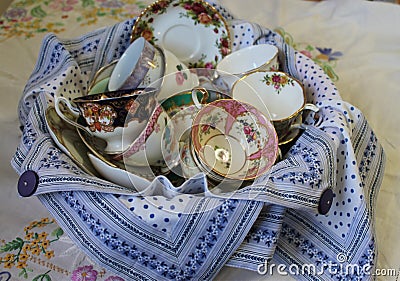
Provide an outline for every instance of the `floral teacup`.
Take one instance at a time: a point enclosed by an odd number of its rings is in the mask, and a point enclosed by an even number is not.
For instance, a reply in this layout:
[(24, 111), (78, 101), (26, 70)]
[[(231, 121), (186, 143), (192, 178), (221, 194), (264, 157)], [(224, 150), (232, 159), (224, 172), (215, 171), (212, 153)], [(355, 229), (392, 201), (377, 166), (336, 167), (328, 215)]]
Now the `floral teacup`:
[[(190, 136), (190, 132), (192, 128), (194, 118), (200, 109), (206, 104), (213, 101), (221, 99), (229, 99), (230, 97), (222, 93), (211, 90), (208, 90), (204, 88), (194, 88), (194, 89), (176, 94), (168, 98), (161, 102), (161, 105), (169, 116), (170, 124), (173, 128), (174, 132), (174, 137), (172, 140), (177, 144), (174, 146), (179, 146), (181, 149), (185, 142), (186, 144), (186, 148), (179, 153), (186, 153), (186, 157), (190, 155), (187, 153), (187, 143)], [(173, 161), (171, 162), (167, 162), (167, 166), (171, 168), (171, 169), (181, 162), (180, 165), (187, 165), (181, 161), (189, 158), (181, 156), (180, 160), (177, 154), (175, 158), (170, 157)], [(183, 167), (184, 176), (186, 174)]]
[(254, 72), (242, 78), (235, 83), (232, 90), (232, 95), (235, 99), (249, 103), (253, 105), (266, 115), (269, 115), (275, 127), (280, 141), (284, 139), (287, 134), (294, 129), (298, 129), (299, 125), (295, 123), (297, 116), (305, 110), (310, 110), (316, 112), (320, 109), (313, 104), (306, 102), (305, 92), (302, 83), (283, 72)]
[[(165, 61), (165, 74), (160, 80), (154, 82), (161, 84), (160, 91), (158, 95), (158, 100), (162, 101), (178, 93), (189, 90), (199, 85), (199, 81), (198, 77), (196, 73), (190, 71), (187, 66), (183, 63), (171, 52), (165, 49), (158, 47), (156, 48), (163, 54)], [(149, 84), (150, 87), (154, 87), (153, 84)]]
[(208, 173), (219, 175), (216, 178), (248, 181), (262, 175), (269, 171), (270, 167), (274, 164), (278, 154), (278, 139), (274, 128), (272, 124), (261, 112), (251, 105), (232, 99), (222, 99), (210, 103), (203, 106), (194, 119), (191, 134), (194, 156), (200, 163), (199, 168)]

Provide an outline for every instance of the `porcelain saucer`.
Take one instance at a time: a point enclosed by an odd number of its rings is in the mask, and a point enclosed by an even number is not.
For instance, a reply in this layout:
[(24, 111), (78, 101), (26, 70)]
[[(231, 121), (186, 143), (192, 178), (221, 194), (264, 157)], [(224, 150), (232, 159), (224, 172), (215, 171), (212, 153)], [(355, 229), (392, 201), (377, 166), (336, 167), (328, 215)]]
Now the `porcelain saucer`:
[[(157, 175), (162, 174), (160, 168), (151, 166), (148, 167), (144, 166), (129, 166), (124, 165), (123, 161), (116, 161), (112, 159), (112, 155), (109, 155), (103, 151), (106, 145), (104, 140), (95, 137), (91, 135), (87, 132), (78, 128), (76, 128), (77, 134), (85, 145), (86, 145), (90, 152), (92, 154), (98, 159), (104, 163), (103, 165), (99, 165), (97, 160), (95, 165), (93, 162), (93, 157), (89, 157), (89, 159), (96, 169), (98, 173), (102, 174), (106, 179), (111, 180), (110, 171), (108, 170), (114, 171), (117, 169), (131, 173), (139, 177), (141, 177), (147, 180), (153, 180)], [(100, 166), (101, 170), (97, 170)]]
[(76, 128), (68, 124), (61, 119), (57, 114), (54, 107), (48, 107), (45, 114), (46, 123), (50, 134), (53, 140), (60, 149), (67, 155), (84, 171), (92, 175), (96, 175), (98, 174), (96, 170), (92, 165), (87, 155), (88, 149), (79, 136), (76, 132)]
[[(88, 157), (92, 164), (99, 173), (103, 178), (116, 184), (120, 185), (129, 189), (134, 189), (138, 191), (141, 191), (147, 188), (150, 184), (152, 179), (151, 172), (150, 168), (142, 167), (137, 167), (142, 170), (139, 176), (128, 171), (111, 165), (106, 161), (97, 157), (91, 153), (88, 153)], [(145, 174), (149, 178), (144, 177)]]
[(228, 25), (220, 13), (213, 7), (205, 1), (182, 0), (176, 1), (167, 0), (165, 1), (157, 1), (145, 9), (137, 19), (133, 28), (131, 36), (131, 42), (140, 37), (143, 37), (153, 44), (158, 45), (174, 53), (178, 58), (190, 68), (215, 68), (216, 64), (225, 56), (231, 52), (231, 42)]

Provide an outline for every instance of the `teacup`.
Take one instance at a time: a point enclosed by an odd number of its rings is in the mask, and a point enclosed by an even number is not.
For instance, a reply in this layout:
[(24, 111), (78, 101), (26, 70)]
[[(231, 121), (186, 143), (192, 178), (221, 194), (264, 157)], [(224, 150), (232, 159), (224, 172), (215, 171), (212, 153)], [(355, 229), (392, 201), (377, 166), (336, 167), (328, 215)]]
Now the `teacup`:
[(298, 124), (294, 124), (297, 116), (305, 110), (310, 110), (316, 112), (320, 111), (318, 107), (310, 103), (306, 103), (305, 91), (301, 82), (283, 72), (263, 72), (255, 72), (243, 77), (234, 84), (231, 93), (233, 98), (253, 105), (266, 115), (270, 115), (280, 141), (292, 130), (300, 128)]
[(177, 150), (179, 148), (174, 147), (175, 143), (171, 140), (174, 136), (174, 126), (167, 126), (169, 122), (169, 117), (162, 107), (158, 105), (149, 120), (145, 128), (142, 132), (129, 146), (124, 152), (114, 156), (113, 159), (117, 161), (123, 161), (123, 165), (134, 166), (165, 166), (165, 161), (163, 158), (167, 151)]
[(278, 49), (276, 46), (269, 44), (262, 44), (258, 45), (254, 45), (240, 49), (226, 56), (217, 64), (214, 75), (212, 79), (214, 84), (222, 90), (229, 91), (232, 87), (232, 86), (236, 81), (244, 76), (256, 71), (266, 71), (277, 70), (279, 69), (278, 54)]
[(198, 165), (195, 159), (193, 158), (191, 141), (190, 137), (188, 137), (181, 142), (179, 147), (180, 165), (182, 173), (182, 176), (187, 179), (192, 177), (199, 173), (203, 172), (202, 171), (198, 166)]
[[(84, 96), (73, 99), (71, 103), (66, 97), (57, 97), (55, 101), (55, 109), (60, 118), (72, 125), (86, 131), (92, 135), (106, 141), (107, 145), (104, 151), (109, 154), (121, 153), (137, 138), (146, 126), (149, 119), (157, 104), (157, 90), (150, 88), (139, 88), (132, 90), (116, 91)], [(71, 120), (62, 111), (67, 110), (71, 113), (75, 120)]]
[[(158, 100), (162, 101), (176, 94), (184, 91), (189, 90), (199, 85), (199, 80), (197, 74), (190, 71), (187, 66), (183, 63), (171, 52), (169, 50), (157, 47), (164, 56), (165, 60), (165, 72), (160, 84), (158, 80), (154, 82), (162, 85), (161, 86), (160, 91), (158, 95)], [(149, 84), (150, 87), (156, 87), (152, 85), (154, 84)]]
[(142, 37), (140, 37), (133, 41), (121, 56), (115, 66), (112, 72), (108, 84), (109, 91), (113, 91), (127, 89), (134, 89), (138, 87), (144, 79), (149, 69), (156, 67), (153, 62), (155, 58), (155, 47)]
[[(151, 64), (152, 67), (148, 69), (146, 74), (140, 83), (138, 87), (141, 88), (151, 87), (153, 88), (160, 89), (163, 81), (163, 77), (165, 74), (165, 69), (166, 65), (165, 56), (162, 50), (155, 46), (154, 47), (154, 58)], [(101, 93), (109, 91), (109, 81), (115, 67), (119, 60), (117, 59), (106, 65), (97, 70), (88, 88), (88, 94), (94, 94)]]
[(221, 99), (229, 99), (229, 96), (220, 92), (199, 87), (196, 87), (189, 91), (184, 91), (176, 94), (166, 99), (160, 103), (170, 118), (173, 124), (175, 132), (176, 137), (179, 141), (188, 136), (187, 134), (192, 127), (193, 120), (195, 116), (198, 112), (205, 104)]
[(216, 180), (221, 180), (225, 179), (246, 181), (251, 180), (268, 172), (271, 166), (274, 164), (278, 154), (278, 140), (275, 129), (272, 124), (264, 114), (251, 105), (234, 99), (221, 99), (205, 105), (201, 108), (195, 117), (191, 132), (191, 137), (193, 148), (193, 157), (199, 161), (199, 168), (210, 175)]

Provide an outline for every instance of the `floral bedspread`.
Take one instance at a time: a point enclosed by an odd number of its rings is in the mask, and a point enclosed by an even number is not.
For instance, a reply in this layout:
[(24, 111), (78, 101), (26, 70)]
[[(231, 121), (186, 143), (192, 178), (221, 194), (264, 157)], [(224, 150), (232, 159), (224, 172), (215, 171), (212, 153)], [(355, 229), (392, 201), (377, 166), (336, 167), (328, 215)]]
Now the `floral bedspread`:
[(91, 26), (95, 27), (106, 20), (120, 21), (137, 16), (148, 5), (149, 1), (123, 0), (125, 1), (115, 0), (19, 0), (12, 2), (9, 8), (0, 19), (0, 38), (9, 38), (17, 36), (27, 39), (42, 34), (50, 32), (57, 33), (68, 31), (70, 21), (74, 22), (81, 26)]
[[(108, 272), (103, 268), (97, 266), (89, 260), (78, 264), (74, 267), (60, 265), (55, 257), (57, 255), (68, 253), (68, 249), (63, 253), (59, 252), (64, 247), (62, 240), (66, 238), (64, 232), (56, 223), (54, 219), (47, 217), (37, 220), (33, 221), (27, 225), (20, 231), (16, 237), (9, 240), (1, 240), (0, 253), (1, 266), (4, 268), (0, 273), (0, 280), (16, 280), (17, 276), (23, 280), (44, 281), (52, 280), (93, 281), (123, 281), (124, 279)], [(68, 246), (74, 248), (73, 244)]]

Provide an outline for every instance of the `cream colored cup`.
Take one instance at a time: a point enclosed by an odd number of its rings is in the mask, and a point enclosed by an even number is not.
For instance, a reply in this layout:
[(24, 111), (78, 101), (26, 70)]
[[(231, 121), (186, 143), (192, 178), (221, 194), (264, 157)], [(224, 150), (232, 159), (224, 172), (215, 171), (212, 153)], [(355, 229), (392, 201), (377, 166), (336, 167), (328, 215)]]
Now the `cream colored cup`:
[(319, 108), (313, 104), (307, 103), (304, 89), (302, 83), (283, 72), (263, 72), (259, 71), (250, 74), (243, 77), (234, 84), (231, 93), (233, 98), (239, 100), (249, 103), (253, 105), (266, 115), (270, 117), (277, 132), (280, 141), (292, 130), (299, 128), (299, 125), (294, 123), (298, 115), (307, 110), (318, 112)]
[[(158, 95), (158, 100), (162, 101), (176, 94), (184, 91), (189, 90), (199, 85), (199, 81), (198, 77), (196, 73), (192, 73), (185, 64), (180, 61), (174, 54), (166, 49), (158, 47), (156, 48), (164, 55), (165, 63), (165, 73), (163, 77), (161, 82), (160, 91)], [(148, 87), (154, 87), (152, 83)], [(154, 83), (159, 83), (159, 80)]]

